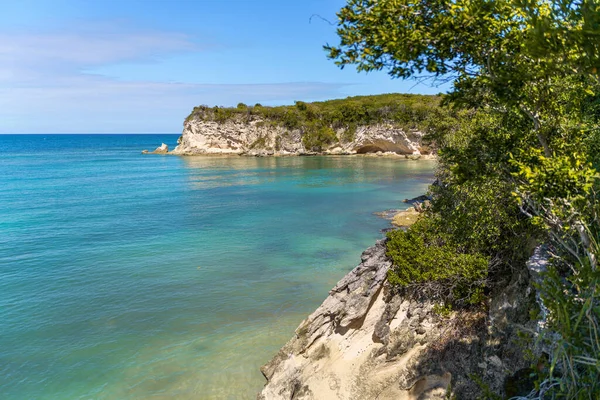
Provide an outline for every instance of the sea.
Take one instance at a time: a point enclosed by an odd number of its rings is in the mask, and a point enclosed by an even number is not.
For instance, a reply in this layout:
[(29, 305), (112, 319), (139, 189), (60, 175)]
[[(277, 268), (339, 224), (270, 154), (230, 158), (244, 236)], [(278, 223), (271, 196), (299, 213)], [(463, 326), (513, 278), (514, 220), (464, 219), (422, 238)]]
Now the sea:
[(343, 156), (309, 157), (181, 157), (169, 155), (141, 155), (143, 149), (153, 150), (163, 142), (174, 148), (179, 135), (30, 135), (0, 135), (0, 362), (0, 399), (254, 399), (266, 381), (259, 370), (292, 336), (297, 325), (324, 300), (335, 283), (360, 262), (360, 253), (382, 236), (389, 223), (373, 212), (408, 207), (401, 200), (423, 194), (433, 179), (435, 161)]

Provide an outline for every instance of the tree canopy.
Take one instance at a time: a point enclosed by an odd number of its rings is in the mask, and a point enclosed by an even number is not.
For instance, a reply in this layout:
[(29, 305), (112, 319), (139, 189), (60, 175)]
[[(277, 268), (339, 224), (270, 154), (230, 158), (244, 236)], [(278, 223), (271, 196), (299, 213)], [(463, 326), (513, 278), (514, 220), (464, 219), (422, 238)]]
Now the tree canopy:
[[(394, 78), (452, 81), (453, 88), (444, 101), (449, 106), (473, 110), (472, 118), (465, 120), (459, 130), (439, 130), (435, 138), (440, 148), (439, 185), (432, 188), (434, 200), (426, 221), (419, 224), (409, 237), (419, 236), (426, 249), (415, 254), (405, 234), (392, 234), (390, 252), (396, 263), (405, 267), (391, 271), (391, 281), (406, 285), (407, 268), (428, 268), (438, 252), (449, 259), (447, 243), (456, 249), (457, 258), (452, 265), (462, 263), (472, 269), (481, 268), (481, 262), (471, 262), (477, 255), (487, 257), (486, 280), (473, 269), (460, 279), (462, 289), (466, 279), (475, 276), (472, 293), (459, 293), (471, 303), (480, 295), (482, 289), (504, 284), (493, 275), (494, 266), (515, 266), (524, 259), (516, 257), (515, 250), (525, 253), (527, 237), (546, 243), (553, 253), (553, 264), (540, 290), (549, 313), (547, 331), (558, 335), (549, 373), (540, 379), (534, 397), (596, 398), (600, 390), (600, 340), (600, 273), (596, 262), (600, 252), (600, 208), (597, 196), (600, 186), (600, 2), (596, 0), (349, 0), (338, 14), (339, 44), (324, 46), (329, 55), (341, 68), (352, 64), (360, 71), (385, 70)], [(409, 272), (420, 279), (439, 280), (446, 286), (452, 284), (452, 276), (422, 270)], [(471, 212), (463, 204), (486, 205), (503, 209), (501, 213)], [(406, 263), (402, 259), (416, 259), (417, 263)]]
[(516, 106), (522, 114), (530, 118), (540, 145), (548, 156), (552, 152), (550, 123), (561, 105), (551, 100), (565, 83), (573, 89), (593, 95), (600, 69), (600, 6), (597, 0), (572, 1), (518, 0), (428, 0), (415, 2), (411, 0), (351, 0), (339, 13), (338, 34), (341, 40), (338, 46), (324, 46), (331, 57), (340, 67), (354, 63), (359, 71), (385, 70), (394, 78), (435, 78), (454, 81), (453, 101), (477, 107), (485, 106), (501, 108)]

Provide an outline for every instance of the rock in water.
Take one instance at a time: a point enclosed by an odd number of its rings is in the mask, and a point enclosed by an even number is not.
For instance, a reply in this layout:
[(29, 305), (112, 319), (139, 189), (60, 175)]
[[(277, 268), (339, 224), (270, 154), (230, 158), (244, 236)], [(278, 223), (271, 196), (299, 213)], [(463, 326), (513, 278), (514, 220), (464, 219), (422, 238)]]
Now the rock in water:
[(168, 145), (164, 143), (162, 143), (160, 147), (156, 148), (152, 153), (153, 154), (166, 154), (169, 150)]
[(431, 197), (426, 195), (421, 195), (411, 199), (404, 199), (403, 202), (406, 203), (414, 205), (416, 203), (421, 203), (425, 201), (431, 201)]

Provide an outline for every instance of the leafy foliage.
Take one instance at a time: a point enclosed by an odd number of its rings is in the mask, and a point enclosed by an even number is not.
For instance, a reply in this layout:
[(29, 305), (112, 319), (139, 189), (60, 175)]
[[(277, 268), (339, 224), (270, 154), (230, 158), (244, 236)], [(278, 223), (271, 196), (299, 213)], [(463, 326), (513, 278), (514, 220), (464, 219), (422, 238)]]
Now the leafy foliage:
[[(600, 392), (600, 339), (598, 319), (600, 312), (598, 301), (600, 294), (600, 272), (587, 263), (582, 265), (576, 262), (572, 264), (576, 268), (577, 274), (571, 274), (566, 277), (556, 269), (550, 270), (542, 287), (542, 296), (549, 312), (548, 331), (556, 334), (562, 339), (557, 342), (554, 350), (553, 361), (550, 372), (540, 384), (548, 396), (564, 396), (570, 398), (592, 398)], [(555, 373), (557, 369), (564, 372), (559, 374)]]
[[(536, 229), (551, 246), (554, 262), (541, 289), (548, 312), (547, 335), (553, 339), (556, 350), (552, 358), (552, 368), (529, 398), (597, 398), (600, 391), (597, 380), (600, 375), (599, 345), (600, 301), (598, 294), (598, 265), (600, 230), (598, 202), (600, 151), (600, 81), (600, 3), (596, 0), (422, 0), (349, 0), (338, 14), (339, 45), (324, 47), (339, 66), (355, 65), (359, 71), (386, 70), (392, 77), (447, 80), (453, 81), (453, 91), (443, 99), (445, 103), (472, 111), (472, 117), (459, 129), (437, 129), (443, 190), (434, 201), (434, 215), (444, 215), (450, 230), (439, 224), (439, 237), (454, 241), (460, 254), (489, 254), (481, 245), (488, 242), (502, 264), (517, 266), (517, 254), (528, 246), (518, 246), (520, 240), (536, 239)], [(466, 225), (459, 203), (475, 200), (464, 196), (480, 192), (498, 210), (467, 214), (472, 226)], [(494, 199), (489, 189), (494, 186), (503, 192)], [(525, 222), (519, 218), (517, 209), (529, 219)]]
[(407, 128), (418, 129), (422, 127), (435, 116), (446, 115), (452, 111), (440, 109), (441, 96), (401, 94), (384, 94), (382, 95), (349, 97), (345, 99), (339, 99), (309, 103), (298, 101), (293, 106), (277, 106), (271, 107), (258, 104), (254, 106), (247, 106), (241, 103), (235, 108), (200, 106), (195, 107), (186, 120), (197, 119), (207, 121), (223, 122), (230, 119), (241, 118), (248, 118), (252, 120), (269, 120), (281, 125), (288, 124), (293, 127), (297, 127), (307, 122), (318, 120), (335, 129), (353, 124), (358, 125), (366, 125), (386, 122), (404, 124)]
[(388, 233), (388, 249), (387, 254), (393, 259), (394, 267), (388, 271), (388, 280), (392, 284), (411, 289), (413, 294), (443, 301), (449, 305), (472, 305), (481, 303), (487, 280), (488, 259), (482, 255), (457, 252), (454, 243), (450, 238), (439, 234), (433, 227), (428, 219), (421, 219), (407, 231), (397, 230)]
[(438, 232), (444, 232), (452, 237), (457, 251), (483, 255), (488, 258), (490, 271), (494, 276), (493, 283), (503, 283), (506, 278), (510, 276), (510, 271), (525, 262), (539, 233), (529, 220), (520, 211), (517, 203), (512, 196), (509, 185), (496, 177), (490, 176), (484, 179), (466, 181), (459, 184), (448, 175), (440, 179), (443, 184), (433, 186), (431, 190), (434, 200), (429, 218), (435, 219)]
[(306, 149), (313, 151), (321, 151), (328, 145), (333, 143), (337, 141), (337, 137), (333, 129), (327, 126), (316, 124), (311, 124), (306, 130), (302, 138), (303, 143)]
[(438, 184), (432, 186), (430, 190), (433, 197), (432, 205), (418, 222), (405, 232), (398, 230), (388, 234), (388, 252), (394, 263), (389, 276), (390, 283), (407, 288), (415, 294), (436, 299), (453, 307), (481, 305), (486, 294), (503, 286), (510, 277), (511, 270), (526, 260), (538, 233), (536, 228), (520, 211), (505, 182), (493, 177), (482, 181), (468, 181), (458, 184), (442, 165), (438, 174)]

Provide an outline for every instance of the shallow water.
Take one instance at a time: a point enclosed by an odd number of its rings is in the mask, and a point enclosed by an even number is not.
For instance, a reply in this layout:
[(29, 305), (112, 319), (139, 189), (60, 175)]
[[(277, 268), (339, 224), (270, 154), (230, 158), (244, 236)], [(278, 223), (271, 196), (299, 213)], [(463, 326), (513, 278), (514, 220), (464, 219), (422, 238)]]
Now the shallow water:
[(0, 394), (2, 399), (254, 399), (264, 380), (258, 369), (291, 337), (297, 324), (319, 305), (336, 282), (359, 262), (360, 253), (378, 238), (388, 222), (371, 214), (376, 211), (406, 207), (400, 200), (422, 194), (432, 179), (434, 162), (360, 157), (294, 157), (278, 158), (141, 156), (141, 148), (153, 149), (163, 141), (173, 148), (178, 135), (0, 135), (0, 248)]

